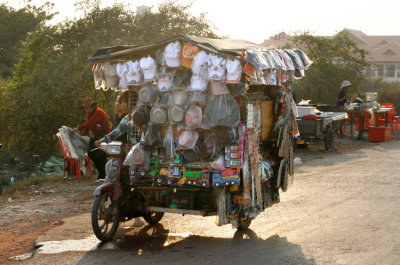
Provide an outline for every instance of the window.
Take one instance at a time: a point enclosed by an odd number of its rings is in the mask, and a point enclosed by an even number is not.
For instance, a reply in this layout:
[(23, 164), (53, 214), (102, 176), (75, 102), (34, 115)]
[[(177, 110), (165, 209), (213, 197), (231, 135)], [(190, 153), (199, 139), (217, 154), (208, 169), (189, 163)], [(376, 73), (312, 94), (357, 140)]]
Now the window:
[(388, 64), (390, 65), (386, 65), (386, 72), (385, 77), (395, 77), (395, 75), (396, 65), (392, 64)]
[(383, 39), (385, 40), (380, 41), (379, 44), (383, 45), (388, 43), (387, 40)]
[(372, 67), (367, 70), (366, 71), (366, 77), (373, 78), (374, 78), (376, 73), (376, 68), (374, 67)]
[(384, 65), (376, 65), (377, 72), (377, 76), (379, 77), (383, 77), (384, 75)]

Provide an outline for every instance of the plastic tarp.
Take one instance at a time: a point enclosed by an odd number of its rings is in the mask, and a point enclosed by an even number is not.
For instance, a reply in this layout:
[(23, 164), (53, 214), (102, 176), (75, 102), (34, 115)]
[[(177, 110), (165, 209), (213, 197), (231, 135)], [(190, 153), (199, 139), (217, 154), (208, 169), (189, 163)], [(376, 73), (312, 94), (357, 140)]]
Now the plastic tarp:
[[(62, 126), (59, 130), (61, 136), (65, 142), (66, 142), (70, 152), (72, 158), (78, 161), (79, 165), (84, 165), (84, 158), (89, 146), (90, 137), (86, 136), (81, 136), (77, 133), (76, 132), (72, 134), (71, 133), (72, 129), (66, 126)], [(85, 171), (86, 167), (82, 166), (80, 167), (85, 175)]]
[(346, 112), (323, 112), (322, 114), (317, 117), (322, 118), (322, 125), (324, 129), (328, 124), (329, 124), (334, 121), (340, 120), (344, 120), (348, 118), (348, 116)]

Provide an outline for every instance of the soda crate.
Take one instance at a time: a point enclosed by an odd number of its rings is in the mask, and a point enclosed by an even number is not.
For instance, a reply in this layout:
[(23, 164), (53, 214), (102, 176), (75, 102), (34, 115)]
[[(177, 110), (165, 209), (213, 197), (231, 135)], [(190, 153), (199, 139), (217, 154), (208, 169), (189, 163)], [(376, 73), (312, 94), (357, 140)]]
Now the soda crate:
[(385, 142), (390, 141), (391, 137), (391, 128), (389, 127), (376, 127), (370, 126), (368, 130), (369, 131), (368, 138), (370, 142)]

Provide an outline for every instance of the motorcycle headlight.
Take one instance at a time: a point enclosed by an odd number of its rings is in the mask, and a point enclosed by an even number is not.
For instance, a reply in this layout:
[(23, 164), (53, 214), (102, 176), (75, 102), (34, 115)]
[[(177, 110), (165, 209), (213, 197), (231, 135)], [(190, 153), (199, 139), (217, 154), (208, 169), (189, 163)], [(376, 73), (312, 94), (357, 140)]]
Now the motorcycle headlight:
[(100, 149), (111, 155), (117, 155), (121, 154), (121, 143), (117, 142), (112, 142), (110, 143), (101, 143), (100, 145)]
[(121, 146), (119, 145), (109, 145), (107, 149), (107, 153), (111, 155), (117, 155), (121, 153)]

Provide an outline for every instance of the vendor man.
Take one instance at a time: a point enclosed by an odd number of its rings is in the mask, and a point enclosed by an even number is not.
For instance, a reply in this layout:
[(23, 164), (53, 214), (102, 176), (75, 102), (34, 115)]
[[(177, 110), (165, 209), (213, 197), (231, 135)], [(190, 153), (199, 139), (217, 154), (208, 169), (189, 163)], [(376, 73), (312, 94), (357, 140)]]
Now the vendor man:
[(90, 151), (95, 148), (94, 142), (110, 132), (110, 126), (108, 121), (108, 117), (102, 109), (97, 107), (97, 103), (92, 97), (86, 97), (80, 107), (84, 109), (87, 115), (86, 122), (71, 130), (71, 134), (80, 130), (82, 136), (89, 136), (89, 131), (91, 131), (94, 137), (90, 137), (88, 155), (95, 165), (99, 173), (98, 179), (104, 179), (105, 175), (106, 153), (105, 153), (98, 149)]
[[(343, 106), (343, 108), (345, 104), (348, 103), (348, 91), (352, 86), (352, 85), (349, 80), (345, 80), (342, 82), (341, 89), (338, 95), (337, 106)], [(343, 121), (341, 120), (338, 121), (337, 132), (338, 134), (342, 135), (342, 129)]]

